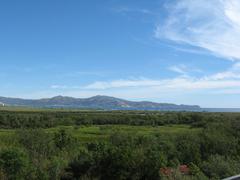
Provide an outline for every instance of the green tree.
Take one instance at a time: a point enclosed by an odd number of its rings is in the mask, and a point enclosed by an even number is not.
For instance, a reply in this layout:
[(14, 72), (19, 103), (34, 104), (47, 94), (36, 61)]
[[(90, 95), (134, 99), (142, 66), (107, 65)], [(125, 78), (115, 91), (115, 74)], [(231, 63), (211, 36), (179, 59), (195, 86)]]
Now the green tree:
[(28, 178), (30, 179), (49, 179), (49, 177), (48, 170), (51, 159), (51, 157), (55, 154), (53, 140), (52, 141), (52, 136), (41, 129), (28, 129), (24, 130), (19, 130), (17, 133), (20, 145), (25, 149), (28, 154), (29, 157), (31, 162), (31, 172), (32, 170), (31, 177)]
[(203, 171), (208, 177), (217, 179), (221, 179), (235, 175), (239, 173), (240, 171), (239, 162), (236, 162), (236, 161), (226, 157), (218, 155), (211, 155), (208, 160), (203, 162), (202, 169)]
[(41, 161), (42, 159), (49, 158), (54, 152), (54, 148), (52, 139), (51, 135), (45, 132), (44, 130), (40, 129), (24, 129), (26, 130), (21, 130), (17, 131), (17, 136), (20, 144), (27, 150), (29, 154), (31, 159), (36, 161)]
[(187, 164), (192, 162), (197, 164), (201, 162), (201, 158), (200, 145), (201, 145), (200, 140), (197, 135), (188, 133), (190, 134), (179, 136), (176, 141), (176, 146), (178, 154), (178, 159), (179, 159), (181, 163)]
[(73, 147), (75, 143), (76, 140), (75, 139), (71, 134), (64, 129), (63, 129), (58, 130), (54, 135), (54, 142), (56, 147), (60, 150), (68, 149)]
[(26, 167), (27, 167), (27, 160), (26, 156), (23, 152), (18, 149), (6, 149), (1, 152), (0, 153), (0, 167), (2, 170), (6, 175), (8, 179), (23, 179), (24, 172)]
[[(159, 172), (161, 167), (166, 167), (167, 163), (167, 157), (160, 151), (151, 147), (146, 150), (145, 149), (144, 155), (142, 158), (144, 159), (141, 165), (141, 168), (138, 170), (141, 175), (141, 179), (146, 179), (157, 180), (161, 177), (160, 176)], [(137, 157), (140, 158), (142, 157)]]

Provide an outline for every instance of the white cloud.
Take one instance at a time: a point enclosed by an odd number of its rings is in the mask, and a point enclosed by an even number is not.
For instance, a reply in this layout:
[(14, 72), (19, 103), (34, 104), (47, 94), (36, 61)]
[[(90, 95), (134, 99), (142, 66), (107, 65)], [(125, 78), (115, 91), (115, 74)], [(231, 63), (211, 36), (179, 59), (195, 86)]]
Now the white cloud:
[(139, 13), (152, 15), (154, 14), (156, 14), (151, 11), (147, 9), (141, 8), (137, 8), (123, 7), (119, 7), (112, 9), (116, 12), (121, 13)]
[(88, 85), (84, 87), (85, 89), (96, 90), (118, 89), (125, 88), (139, 88), (145, 89), (147, 95), (153, 89), (159, 92), (166, 91), (166, 92), (179, 91), (183, 92), (187, 90), (189, 91), (200, 90), (212, 90), (230, 88), (236, 88), (240, 89), (240, 68), (235, 68), (240, 65), (237, 64), (227, 71), (219, 73), (214, 74), (209, 76), (205, 76), (200, 78), (191, 77), (186, 75), (177, 77), (170, 79), (152, 80), (154, 79), (141, 78), (132, 80), (130, 79), (123, 80), (123, 79), (119, 80), (107, 81), (98, 81)]
[(77, 72), (72, 72), (60, 74), (60, 76), (65, 77), (71, 78), (76, 77), (76, 78), (86, 76), (102, 76), (100, 77), (107, 75), (105, 74), (109, 74), (111, 72), (107, 72), (101, 71), (102, 72), (98, 71), (75, 71)]
[(160, 92), (163, 91), (171, 91), (175, 90), (179, 91), (192, 90), (205, 90), (212, 89), (227, 88), (231, 88), (235, 87), (240, 88), (240, 81), (238, 80), (229, 80), (223, 79), (219, 80), (215, 80), (212, 78), (207, 77), (196, 79), (198, 78), (193, 78), (186, 76), (182, 76), (184, 77), (177, 77), (172, 79), (154, 80), (150, 79), (128, 80), (124, 80), (104, 81), (100, 81), (90, 84), (85, 87), (86, 89), (97, 90), (101, 90), (127, 88), (146, 88), (146, 93), (147, 95), (150, 89), (151, 88), (157, 90)]
[(68, 87), (64, 85), (65, 86), (59, 85), (51, 85), (51, 89), (66, 89)]
[(151, 96), (155, 95), (155, 98), (161, 92), (165, 92), (169, 93), (180, 92), (184, 93), (188, 92), (201, 91), (211, 91), (231, 89), (232, 93), (233, 92), (240, 89), (240, 63), (235, 63), (232, 67), (225, 71), (206, 76), (198, 77), (200, 78), (188, 76), (188, 72), (193, 71), (188, 69), (185, 65), (173, 66), (169, 68), (170, 70), (181, 74), (174, 78), (158, 79), (151, 79), (142, 77), (140, 78), (122, 79), (118, 79), (110, 81), (98, 81), (82, 86), (56, 85), (52, 85), (51, 89), (57, 90), (68, 91), (91, 91), (91, 93), (100, 94), (106, 93), (111, 93), (115, 91), (123, 91), (126, 93), (128, 90), (129, 92), (136, 91), (142, 91), (141, 96)]
[(74, 86), (60, 85), (51, 85), (50, 88), (53, 89), (81, 89), (81, 86)]
[(240, 63), (237, 63), (235, 64), (228, 70), (218, 73), (215, 74), (208, 77), (206, 77), (203, 79), (210, 80), (216, 80), (231, 79), (240, 79)]
[(173, 4), (168, 4), (167, 8), (168, 12), (168, 16), (163, 23), (159, 23), (155, 31), (155, 36), (158, 38), (165, 38), (176, 42), (183, 43), (206, 49), (207, 50), (218, 56), (221, 56), (230, 59), (240, 59), (240, 0), (200, 0), (196, 1), (192, 0), (179, 0), (177, 1), (169, 1)]
[(124, 79), (109, 81), (98, 81), (88, 85), (83, 88), (88, 89), (103, 89), (116, 88), (133, 87), (141, 87), (156, 86), (162, 83), (158, 80), (153, 80), (145, 78), (139, 78), (137, 79), (127, 79), (129, 80)]
[(240, 89), (220, 89), (222, 90), (218, 90), (213, 93), (218, 94), (225, 94), (229, 95), (236, 94), (240, 94)]
[(188, 72), (188, 68), (184, 65), (183, 64), (179, 65), (170, 66), (168, 69), (171, 71), (182, 74), (186, 74)]

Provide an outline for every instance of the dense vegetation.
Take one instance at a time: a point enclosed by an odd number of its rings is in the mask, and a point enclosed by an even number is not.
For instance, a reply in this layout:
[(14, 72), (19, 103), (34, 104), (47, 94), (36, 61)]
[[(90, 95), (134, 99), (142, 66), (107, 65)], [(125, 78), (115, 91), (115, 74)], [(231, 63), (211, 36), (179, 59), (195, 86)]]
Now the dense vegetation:
[(141, 126), (145, 125), (158, 126), (169, 124), (185, 124), (199, 126), (204, 126), (208, 122), (216, 121), (220, 122), (228, 120), (240, 120), (240, 114), (236, 113), (201, 113), (181, 112), (171, 113), (173, 112), (135, 111), (69, 111), (47, 110), (48, 111), (40, 110), (36, 111), (34, 110), (28, 111), (30, 110), (22, 109), (24, 110), (8, 111), (10, 110), (1, 111), (0, 116), (0, 128), (6, 129), (13, 128), (47, 128), (59, 126), (64, 125), (64, 126), (77, 125), (92, 125), (117, 124), (134, 125)]
[[(6, 110), (0, 112), (0, 179), (60, 179), (64, 180), (77, 179), (123, 180), (168, 179), (219, 179), (240, 173), (240, 113), (205, 113), (183, 112), (164, 112), (122, 111), (114, 111), (110, 112), (102, 111), (78, 111), (28, 110), (14, 111)], [(186, 174), (180, 172), (179, 167), (186, 164), (190, 171)], [(171, 173), (163, 173), (164, 169), (171, 170)]]

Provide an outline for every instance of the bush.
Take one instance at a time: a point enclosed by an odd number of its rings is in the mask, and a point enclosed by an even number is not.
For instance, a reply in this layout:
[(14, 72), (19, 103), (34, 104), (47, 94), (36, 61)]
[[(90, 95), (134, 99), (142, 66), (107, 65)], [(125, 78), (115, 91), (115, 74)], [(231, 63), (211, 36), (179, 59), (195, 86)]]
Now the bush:
[(1, 151), (0, 154), (0, 169), (2, 169), (3, 173), (6, 175), (7, 179), (19, 179), (24, 176), (25, 169), (27, 166), (27, 161), (26, 154), (21, 151), (18, 149), (6, 149)]
[(218, 155), (212, 155), (208, 160), (204, 162), (202, 166), (202, 170), (208, 177), (217, 179), (221, 179), (232, 176), (238, 174), (239, 174), (240, 170), (239, 163), (238, 164), (235, 160)]

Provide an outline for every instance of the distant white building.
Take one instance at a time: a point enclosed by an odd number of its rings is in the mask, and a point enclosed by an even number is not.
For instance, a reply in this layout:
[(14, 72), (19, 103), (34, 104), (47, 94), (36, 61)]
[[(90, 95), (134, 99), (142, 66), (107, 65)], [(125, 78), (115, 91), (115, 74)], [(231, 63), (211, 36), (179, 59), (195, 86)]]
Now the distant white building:
[(0, 102), (0, 107), (4, 107), (6, 105), (4, 103)]

